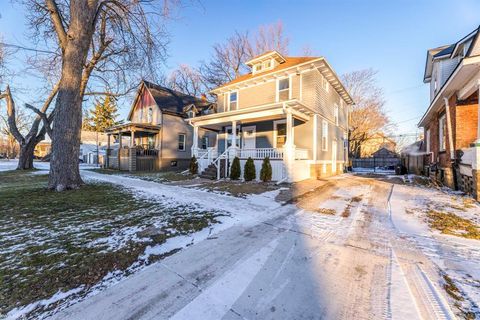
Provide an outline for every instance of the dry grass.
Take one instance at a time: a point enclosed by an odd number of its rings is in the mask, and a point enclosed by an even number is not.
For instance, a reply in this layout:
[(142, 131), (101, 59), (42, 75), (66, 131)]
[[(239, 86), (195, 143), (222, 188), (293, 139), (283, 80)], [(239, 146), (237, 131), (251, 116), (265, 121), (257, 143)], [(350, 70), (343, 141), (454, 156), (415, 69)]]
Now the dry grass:
[(196, 186), (194, 187), (204, 189), (222, 194), (225, 194), (237, 197), (244, 198), (251, 194), (259, 194), (270, 191), (276, 190), (280, 188), (280, 186), (273, 183), (254, 182), (234, 181), (218, 181), (213, 182), (208, 182), (204, 183), (200, 186)]
[(315, 211), (322, 214), (331, 215), (335, 215), (336, 213), (337, 212), (333, 209), (327, 208), (320, 208)]
[(447, 213), (431, 209), (427, 213), (428, 221), (431, 227), (436, 229), (440, 231), (445, 234), (453, 235), (470, 239), (475, 239), (480, 240), (480, 228), (470, 220), (462, 218), (452, 213)]
[(341, 215), (341, 216), (346, 218), (350, 216), (351, 212), (351, 209), (352, 205), (350, 204), (348, 204), (345, 208)]

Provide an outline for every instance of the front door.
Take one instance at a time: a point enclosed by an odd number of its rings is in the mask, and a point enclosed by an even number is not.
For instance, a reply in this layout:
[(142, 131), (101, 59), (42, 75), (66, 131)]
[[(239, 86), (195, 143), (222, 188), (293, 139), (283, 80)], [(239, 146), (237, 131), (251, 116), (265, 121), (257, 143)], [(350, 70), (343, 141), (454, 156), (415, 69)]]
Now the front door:
[(243, 137), (243, 141), (242, 148), (245, 149), (255, 149), (256, 147), (256, 126), (244, 126), (242, 127)]

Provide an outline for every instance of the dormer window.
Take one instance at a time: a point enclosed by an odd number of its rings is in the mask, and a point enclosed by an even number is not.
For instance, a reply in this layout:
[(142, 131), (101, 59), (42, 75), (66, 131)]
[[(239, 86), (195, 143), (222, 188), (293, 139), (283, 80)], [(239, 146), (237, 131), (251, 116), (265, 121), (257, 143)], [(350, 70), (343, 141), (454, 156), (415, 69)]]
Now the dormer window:
[(194, 118), (195, 116), (195, 112), (192, 110), (190, 110), (187, 112), (188, 118)]
[(264, 64), (264, 69), (271, 69), (272, 65), (272, 63), (269, 59), (268, 61), (265, 61)]
[(152, 123), (153, 121), (153, 109), (151, 106), (149, 109), (148, 107), (147, 121), (148, 123)]
[(262, 64), (256, 64), (254, 67), (254, 73), (257, 73), (261, 71), (262, 69)]

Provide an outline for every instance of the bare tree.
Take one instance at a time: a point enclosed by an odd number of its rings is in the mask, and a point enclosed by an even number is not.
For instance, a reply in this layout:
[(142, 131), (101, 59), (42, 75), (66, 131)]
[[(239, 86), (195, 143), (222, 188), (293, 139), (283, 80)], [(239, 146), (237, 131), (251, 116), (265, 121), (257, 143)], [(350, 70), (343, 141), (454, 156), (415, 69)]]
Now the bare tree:
[(374, 134), (383, 130), (389, 123), (389, 119), (384, 108), (385, 103), (383, 91), (377, 84), (376, 79), (377, 72), (372, 69), (364, 69), (366, 70), (354, 71), (346, 74), (342, 76), (343, 83), (355, 102), (350, 113), (349, 126), (350, 155), (357, 158), (360, 154), (361, 146)]
[(289, 45), (289, 38), (285, 34), (282, 20), (277, 22), (273, 24), (260, 26), (257, 33), (254, 35), (253, 39), (250, 44), (251, 48), (252, 46), (251, 52), (252, 56), (259, 55), (266, 52), (271, 50), (275, 50), (284, 55), (288, 55)]
[[(19, 159), (17, 167), (18, 170), (24, 170), (33, 169), (33, 156), (36, 145), (45, 138), (45, 134), (49, 134), (51, 138), (51, 131), (50, 124), (52, 121), (54, 114), (52, 111), (48, 116), (46, 113), (58, 91), (59, 86), (57, 82), (50, 94), (45, 101), (41, 109), (37, 109), (30, 105), (25, 106), (34, 111), (37, 115), (32, 122), (29, 131), (27, 128), (27, 123), (21, 120), (24, 118), (20, 116), (24, 112), (16, 110), (16, 106), (9, 86), (8, 85), (4, 93), (0, 93), (0, 100), (5, 99), (6, 103), (7, 114), (6, 121), (8, 125), (8, 129), (9, 135), (17, 141), (19, 145)], [(23, 132), (29, 132), (25, 135)], [(43, 127), (39, 127), (42, 123)]]
[(57, 97), (55, 102), (52, 141), (52, 153), (49, 182), (49, 187), (58, 191), (77, 188), (83, 183), (79, 171), (79, 153), (82, 116), (82, 103), (85, 96), (90, 94), (90, 86), (102, 84), (110, 88), (106, 94), (112, 95), (114, 88), (128, 89), (130, 74), (140, 75), (132, 71), (150, 72), (153, 78), (156, 63), (165, 57), (165, 46), (168, 41), (164, 29), (164, 18), (170, 13), (171, 5), (177, 1), (141, 0), (21, 0), (29, 8), (31, 25), (34, 35), (49, 44), (61, 64)]
[[(1, 150), (0, 153), (3, 153), (10, 159), (17, 157), (20, 149), (19, 144), (10, 130), (8, 123), (8, 116), (5, 114), (1, 114), (0, 117), (1, 121), (0, 130), (0, 134), (6, 137), (6, 144), (3, 146), (5, 150)], [(31, 120), (29, 116), (23, 111), (18, 111), (15, 116), (16, 117), (15, 121), (17, 125), (19, 131), (23, 133), (28, 132), (29, 127), (31, 124)]]
[(279, 22), (272, 25), (261, 26), (257, 32), (251, 36), (246, 32), (236, 32), (223, 43), (213, 45), (213, 54), (209, 61), (201, 62), (200, 71), (204, 83), (210, 90), (232, 80), (249, 71), (247, 67), (244, 63), (253, 57), (270, 50), (276, 50), (283, 54), (288, 54), (289, 39), (284, 34), (283, 24)]
[(185, 64), (182, 64), (175, 70), (170, 74), (167, 81), (167, 85), (171, 88), (178, 91), (194, 96), (200, 96), (201, 94), (205, 94), (207, 90), (204, 85), (202, 77), (199, 71)]

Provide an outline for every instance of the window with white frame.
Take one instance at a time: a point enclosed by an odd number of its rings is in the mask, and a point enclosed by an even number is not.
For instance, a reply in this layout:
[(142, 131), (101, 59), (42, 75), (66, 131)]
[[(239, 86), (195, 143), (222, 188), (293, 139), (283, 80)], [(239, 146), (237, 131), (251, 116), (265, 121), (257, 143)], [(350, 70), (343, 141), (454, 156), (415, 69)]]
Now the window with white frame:
[(340, 125), (339, 124), (339, 109), (338, 105), (335, 104), (334, 107), (334, 121), (336, 126)]
[(280, 79), (278, 82), (278, 100), (280, 101), (284, 101), (289, 99), (290, 85), (289, 77), (284, 79)]
[(324, 77), (323, 76), (322, 85), (323, 89), (327, 92), (329, 92), (329, 84), (328, 80)]
[(445, 126), (446, 122), (445, 119), (445, 115), (442, 115), (439, 120), (439, 145), (440, 151), (445, 151), (446, 149), (446, 133)]
[(186, 135), (184, 134), (179, 134), (178, 137), (178, 150), (183, 151), (187, 150), (186, 149)]
[(152, 123), (153, 121), (153, 109), (154, 108), (150, 107), (148, 109), (147, 117), (147, 121), (148, 123)]
[(229, 111), (238, 109), (237, 108), (238, 94), (238, 92), (231, 92), (229, 95)]
[(328, 151), (328, 123), (326, 120), (322, 120), (322, 150), (324, 151)]
[(272, 62), (270, 60), (266, 60), (268, 61), (265, 61), (263, 65), (264, 69), (270, 69), (272, 66)]
[(202, 143), (202, 149), (208, 149), (209, 145), (209, 138), (208, 136), (204, 136), (201, 141)]
[(286, 127), (286, 122), (284, 121), (276, 121), (278, 122), (274, 122), (274, 128), (275, 136), (274, 147), (277, 148), (283, 148), (286, 143), (287, 134)]
[(262, 69), (262, 64), (260, 63), (261, 64), (256, 64), (254, 67), (254, 73), (257, 73), (261, 71)]

